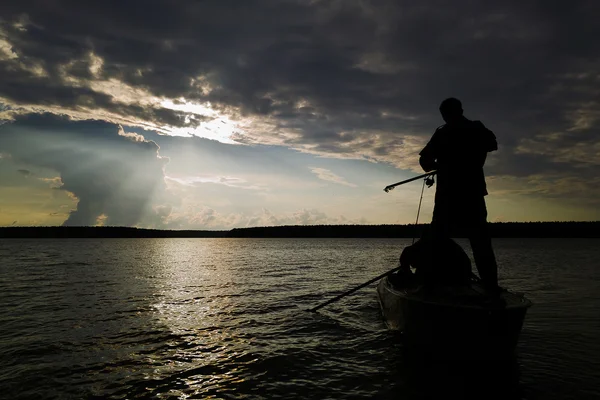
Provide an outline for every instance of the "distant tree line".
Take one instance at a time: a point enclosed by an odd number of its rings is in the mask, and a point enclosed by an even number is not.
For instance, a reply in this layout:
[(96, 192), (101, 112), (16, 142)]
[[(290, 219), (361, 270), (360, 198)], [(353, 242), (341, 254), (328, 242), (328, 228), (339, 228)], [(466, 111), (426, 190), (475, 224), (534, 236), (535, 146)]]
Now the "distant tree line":
[[(0, 228), (0, 238), (216, 238), (220, 237), (239, 238), (394, 238), (405, 238), (420, 237), (427, 224), (414, 225), (307, 225), (237, 228), (227, 231), (193, 230), (165, 230), (124, 227), (8, 227)], [(491, 236), (498, 238), (600, 238), (600, 221), (588, 222), (574, 222), (498, 222), (489, 224)], [(465, 237), (465, 232), (456, 232), (455, 237)]]
[[(427, 224), (411, 225), (326, 225), (259, 227), (233, 229), (227, 233), (227, 237), (266, 237), (308, 238), (312, 237), (317, 238), (335, 237), (340, 238), (405, 238), (420, 237)], [(489, 224), (490, 233), (492, 237), (501, 238), (549, 238), (553, 237), (570, 238), (600, 238), (600, 221), (590, 222), (499, 222)], [(456, 231), (454, 237), (466, 237), (466, 232)]]
[(8, 227), (0, 228), (0, 238), (171, 238), (218, 237), (226, 237), (227, 231), (189, 230), (168, 230), (146, 229), (127, 227), (62, 227)]

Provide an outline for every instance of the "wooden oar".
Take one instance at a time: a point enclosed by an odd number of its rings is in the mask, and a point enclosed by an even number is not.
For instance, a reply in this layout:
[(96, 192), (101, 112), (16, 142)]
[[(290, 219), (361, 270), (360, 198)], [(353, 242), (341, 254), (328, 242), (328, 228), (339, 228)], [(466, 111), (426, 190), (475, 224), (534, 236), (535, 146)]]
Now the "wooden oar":
[(384, 190), (386, 193), (398, 186), (419, 179), (427, 177), (433, 175), (437, 173), (435, 170), (409, 179), (395, 183), (396, 184), (389, 185), (384, 188)]
[(308, 311), (315, 312), (319, 309), (340, 299), (366, 286), (392, 273), (402, 268), (403, 267), (399, 266), (395, 268), (376, 277), (362, 284), (331, 299), (315, 307), (308, 310)]

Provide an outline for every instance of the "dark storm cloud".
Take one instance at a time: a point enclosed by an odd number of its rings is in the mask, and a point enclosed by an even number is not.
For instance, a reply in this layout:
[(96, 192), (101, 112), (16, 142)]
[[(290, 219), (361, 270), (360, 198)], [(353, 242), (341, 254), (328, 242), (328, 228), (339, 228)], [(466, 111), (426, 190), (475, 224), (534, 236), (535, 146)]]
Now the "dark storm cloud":
[[(600, 74), (599, 10), (595, 0), (569, 1), (497, 2), (436, 0), (413, 2), (390, 0), (354, 1), (299, 1), (235, 0), (127, 2), (23, 1), (0, 5), (3, 32), (18, 58), (1, 61), (4, 75), (10, 77), (0, 83), (0, 94), (18, 102), (104, 109), (178, 127), (187, 124), (182, 113), (122, 104), (105, 93), (98, 93), (87, 87), (72, 87), (64, 74), (86, 81), (114, 78), (158, 96), (210, 102), (214, 107), (232, 108), (243, 114), (273, 117), (277, 130), (292, 130), (296, 135), (282, 136), (284, 143), (295, 147), (310, 146), (311, 150), (335, 154), (365, 154), (385, 160), (396, 153), (409, 151), (400, 134), (428, 137), (441, 121), (436, 108), (444, 97), (456, 96), (463, 100), (467, 116), (483, 120), (498, 135), (504, 163), (514, 163), (503, 171), (522, 175), (528, 153), (552, 163), (551, 145), (556, 144), (542, 135), (554, 132), (576, 132), (578, 144), (594, 145), (598, 139), (598, 118), (593, 119), (593, 105), (598, 105)], [(104, 61), (96, 76), (90, 72), (93, 64), (90, 52)], [(47, 73), (46, 77), (34, 77), (33, 66), (40, 66)], [(578, 114), (590, 123), (574, 130)], [(522, 138), (531, 138), (530, 149), (523, 149)], [(574, 140), (568, 134), (560, 145), (572, 145)], [(247, 140), (261, 141), (260, 133), (255, 133)]]
[[(149, 219), (156, 219), (156, 212), (152, 207), (154, 201), (163, 199), (165, 187), (163, 166), (167, 160), (158, 156), (159, 147), (154, 142), (143, 140), (142, 136), (130, 137), (113, 124), (92, 121), (74, 122), (62, 117), (45, 114), (18, 117), (14, 122), (0, 126), (0, 148), (11, 155), (11, 159), (29, 165), (52, 169), (58, 173), (62, 182), (60, 189), (73, 193), (79, 200), (76, 211), (71, 212), (64, 225), (95, 225), (99, 217), (105, 216), (107, 225), (132, 226)], [(19, 171), (28, 177), (31, 173), (26, 170)]]
[(186, 117), (185, 113), (162, 108), (156, 108), (134, 104), (127, 104), (120, 102), (111, 95), (95, 91), (87, 87), (72, 87), (59, 76), (40, 76), (30, 71), (19, 69), (19, 62), (14, 60), (0, 61), (0, 74), (3, 78), (0, 82), (0, 95), (18, 104), (32, 104), (40, 106), (58, 106), (77, 111), (86, 110), (100, 110), (112, 112), (132, 121), (136, 118), (144, 121), (153, 122), (161, 125), (178, 126), (191, 125), (185, 121)]

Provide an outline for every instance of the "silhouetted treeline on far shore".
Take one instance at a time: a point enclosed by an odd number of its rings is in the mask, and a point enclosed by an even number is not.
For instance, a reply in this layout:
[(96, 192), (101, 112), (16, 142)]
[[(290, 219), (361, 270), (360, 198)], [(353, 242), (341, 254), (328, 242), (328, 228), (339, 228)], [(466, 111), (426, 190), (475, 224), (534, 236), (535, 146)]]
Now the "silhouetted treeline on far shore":
[(61, 227), (8, 227), (0, 228), (0, 238), (174, 238), (181, 237), (185, 238), (202, 237), (226, 237), (228, 231), (192, 230), (167, 230), (145, 229), (130, 227)]
[[(8, 227), (0, 228), (0, 238), (212, 238), (226, 237), (235, 238), (397, 238), (406, 238), (419, 237), (426, 224), (413, 225), (308, 225), (238, 228), (227, 231), (193, 230), (164, 230), (123, 227)], [(592, 222), (530, 222), (526, 223), (508, 222), (498, 222), (489, 224), (491, 236), (497, 238), (600, 238), (600, 221)], [(455, 237), (464, 237), (464, 233), (458, 232)]]
[[(405, 238), (420, 237), (426, 224), (413, 225), (330, 225), (262, 227), (233, 229), (228, 233), (227, 237), (283, 237), (298, 238), (307, 237), (324, 238), (328, 237), (351, 238)], [(492, 237), (537, 238), (563, 237), (582, 238), (600, 238), (600, 221), (593, 222), (533, 222), (525, 223), (507, 222), (490, 223), (489, 228)], [(466, 237), (465, 232), (456, 232), (456, 237)]]

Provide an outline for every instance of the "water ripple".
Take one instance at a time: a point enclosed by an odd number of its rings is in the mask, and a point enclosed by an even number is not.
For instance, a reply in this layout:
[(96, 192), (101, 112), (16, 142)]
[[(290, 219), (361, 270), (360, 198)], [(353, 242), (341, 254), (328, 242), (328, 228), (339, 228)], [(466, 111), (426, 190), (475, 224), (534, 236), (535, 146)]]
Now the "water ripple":
[(503, 284), (530, 297), (536, 303), (527, 316), (516, 359), (503, 364), (414, 359), (404, 349), (399, 333), (386, 330), (372, 286), (357, 292), (315, 313), (305, 311), (395, 266), (399, 252), (411, 240), (395, 239), (294, 239), (109, 239), (87, 240), (65, 239), (61, 240), (13, 240), (0, 242), (0, 301), (3, 305), (0, 320), (0, 394), (9, 399), (52, 398), (121, 399), (159, 398), (304, 399), (419, 399), (423, 398), (580, 399), (600, 398), (599, 295), (596, 284), (600, 279), (600, 241), (596, 240), (510, 239), (494, 240)]

